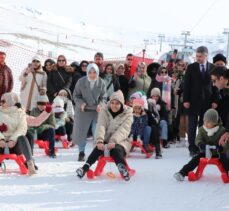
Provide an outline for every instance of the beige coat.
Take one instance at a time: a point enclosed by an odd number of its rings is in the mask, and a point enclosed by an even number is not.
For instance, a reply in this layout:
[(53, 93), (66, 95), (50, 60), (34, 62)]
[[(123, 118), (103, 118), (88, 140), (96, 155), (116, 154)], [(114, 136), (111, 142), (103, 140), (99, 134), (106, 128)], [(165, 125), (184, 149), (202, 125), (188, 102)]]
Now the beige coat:
[(15, 106), (14, 106), (3, 109), (4, 108), (0, 108), (0, 126), (2, 126), (4, 124), (6, 126), (6, 130), (0, 132), (0, 139), (2, 139), (6, 141), (11, 141), (11, 140), (16, 142), (19, 136), (26, 135), (27, 129), (26, 113), (25, 112), (23, 109), (20, 109)]
[(33, 70), (28, 68), (27, 69), (23, 71), (19, 79), (21, 82), (21, 90), (20, 94), (21, 102), (22, 106), (27, 110), (27, 109), (30, 111), (34, 108), (36, 107), (37, 100), (39, 93), (39, 89), (41, 90), (45, 90), (46, 92), (47, 86), (47, 77), (46, 73), (42, 70), (42, 68), (35, 74), (36, 82), (35, 82), (33, 87), (31, 100), (31, 104), (29, 105), (28, 101), (33, 79)]
[(128, 138), (131, 128), (133, 120), (132, 108), (125, 106), (124, 107), (124, 111), (120, 114), (114, 118), (113, 118), (108, 109), (109, 104), (102, 109), (102, 110), (99, 114), (98, 118), (98, 122), (96, 128), (96, 133), (95, 137), (96, 143), (102, 140), (107, 143), (109, 142), (113, 142), (122, 146), (123, 146), (127, 154), (128, 154), (131, 148), (131, 144), (129, 139)]

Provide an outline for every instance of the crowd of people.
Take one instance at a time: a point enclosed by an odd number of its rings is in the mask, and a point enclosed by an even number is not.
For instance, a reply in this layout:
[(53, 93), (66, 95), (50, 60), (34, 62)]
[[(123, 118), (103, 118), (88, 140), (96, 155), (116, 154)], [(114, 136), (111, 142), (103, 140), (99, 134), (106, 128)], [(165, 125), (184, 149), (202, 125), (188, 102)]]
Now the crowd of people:
[[(148, 65), (141, 61), (133, 71), (133, 54), (127, 54), (125, 62), (118, 64), (113, 64), (104, 60), (103, 53), (99, 52), (95, 54), (94, 61), (73, 62), (69, 65), (67, 59), (64, 55), (59, 55), (56, 62), (50, 58), (43, 63), (39, 55), (35, 55), (29, 64), (20, 74), (21, 89), (19, 95), (12, 92), (14, 79), (11, 70), (5, 63), (6, 53), (0, 51), (0, 153), (14, 153), (25, 156), (29, 174), (34, 174), (38, 168), (34, 162), (33, 156), (34, 140), (39, 139), (49, 141), (49, 156), (55, 159), (55, 138), (57, 134), (61, 141), (67, 140), (71, 147), (78, 146), (78, 161), (86, 161), (84, 165), (76, 170), (77, 176), (81, 179), (97, 159), (106, 152), (113, 158), (120, 172), (125, 180), (129, 180), (129, 174), (126, 167), (125, 158), (130, 151), (132, 142), (136, 141), (142, 144), (147, 153), (153, 153), (155, 148), (155, 159), (162, 159), (162, 148), (169, 148), (172, 143), (178, 146), (187, 146), (192, 160), (173, 176), (178, 180), (183, 181), (185, 176), (198, 165), (200, 158), (205, 156), (205, 145), (214, 145), (218, 146), (213, 154), (218, 156), (226, 171), (229, 171), (229, 72), (226, 67), (227, 63), (226, 57), (221, 54), (214, 55), (213, 63), (208, 61), (208, 48), (201, 46), (196, 49), (196, 61), (190, 64), (176, 57), (172, 58), (167, 65), (154, 62)], [(93, 137), (95, 147), (86, 160), (85, 151), (89, 136)]]

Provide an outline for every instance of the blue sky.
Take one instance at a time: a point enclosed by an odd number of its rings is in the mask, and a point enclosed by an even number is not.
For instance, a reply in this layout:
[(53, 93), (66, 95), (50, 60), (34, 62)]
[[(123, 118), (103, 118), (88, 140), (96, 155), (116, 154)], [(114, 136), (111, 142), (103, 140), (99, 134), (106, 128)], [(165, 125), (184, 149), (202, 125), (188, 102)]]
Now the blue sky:
[(163, 33), (180, 34), (182, 30), (190, 30), (192, 34), (199, 35), (221, 34), (224, 28), (229, 27), (229, 15), (228, 11), (229, 5), (229, 0), (149, 0), (142, 0), (138, 1), (128, 0), (66, 0), (62, 1), (56, 0), (2, 0), (0, 1), (9, 4), (15, 4), (32, 7), (42, 11), (47, 11), (59, 15), (68, 17), (77, 23), (82, 21), (88, 23), (100, 26), (108, 26), (135, 29), (150, 31), (157, 33)]

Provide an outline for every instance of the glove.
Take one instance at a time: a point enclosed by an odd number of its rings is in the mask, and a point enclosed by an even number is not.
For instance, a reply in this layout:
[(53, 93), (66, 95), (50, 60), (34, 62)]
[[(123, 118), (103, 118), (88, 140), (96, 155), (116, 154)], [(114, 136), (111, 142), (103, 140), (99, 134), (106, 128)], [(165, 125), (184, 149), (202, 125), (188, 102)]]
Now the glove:
[(6, 127), (8, 126), (3, 123), (4, 124), (0, 125), (0, 131), (1, 133), (6, 132), (8, 128)]
[(48, 106), (47, 104), (45, 110), (48, 114), (49, 113), (52, 111), (52, 107), (49, 103)]
[(198, 145), (198, 146), (200, 150), (200, 152), (205, 152), (206, 148), (206, 144), (202, 142), (201, 141)]

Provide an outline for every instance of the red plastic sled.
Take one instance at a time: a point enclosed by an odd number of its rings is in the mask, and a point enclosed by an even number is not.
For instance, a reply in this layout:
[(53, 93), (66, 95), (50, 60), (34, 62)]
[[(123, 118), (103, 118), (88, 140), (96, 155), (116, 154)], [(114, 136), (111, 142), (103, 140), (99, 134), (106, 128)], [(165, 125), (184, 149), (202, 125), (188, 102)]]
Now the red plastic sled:
[(60, 138), (60, 135), (55, 135), (55, 140), (60, 141), (61, 141), (62, 145), (62, 146), (64, 149), (68, 149), (69, 147), (69, 141), (67, 140), (63, 140), (63, 142)]
[[(107, 157), (101, 156), (98, 161), (95, 171), (89, 170), (87, 173), (88, 180), (89, 179), (93, 179), (95, 175), (96, 176), (100, 176), (103, 172), (105, 166), (107, 162), (114, 162), (114, 161), (111, 157)], [(126, 166), (130, 176), (133, 176), (135, 174), (135, 170), (130, 168), (126, 161), (124, 162), (126, 162)], [(122, 175), (121, 176), (122, 178)]]
[(210, 158), (212, 159), (204, 158), (200, 158), (200, 162), (196, 171), (196, 172), (191, 171), (190, 173), (189, 171), (188, 177), (189, 181), (195, 181), (200, 179), (206, 166), (209, 165), (216, 165), (221, 173), (221, 177), (224, 183), (229, 183), (229, 177), (227, 173), (224, 169), (218, 158)]
[[(35, 140), (34, 143), (38, 145), (39, 148), (44, 149), (45, 154), (48, 155), (49, 149), (49, 142), (47, 141), (39, 140)], [(55, 153), (59, 152), (58, 151), (58, 150), (55, 146)]]
[(28, 170), (25, 165), (26, 160), (25, 159), (23, 155), (17, 156), (19, 155), (13, 154), (1, 154), (0, 157), (0, 163), (2, 163), (5, 159), (16, 160), (14, 161), (18, 164), (21, 174), (27, 174), (28, 172)]
[(137, 142), (138, 141), (133, 141), (132, 144), (131, 150), (129, 151), (133, 151), (135, 147), (136, 148), (140, 148), (144, 155), (145, 153), (146, 157), (146, 158), (150, 158), (152, 155), (152, 153), (150, 153), (146, 152), (146, 151), (141, 143)]

